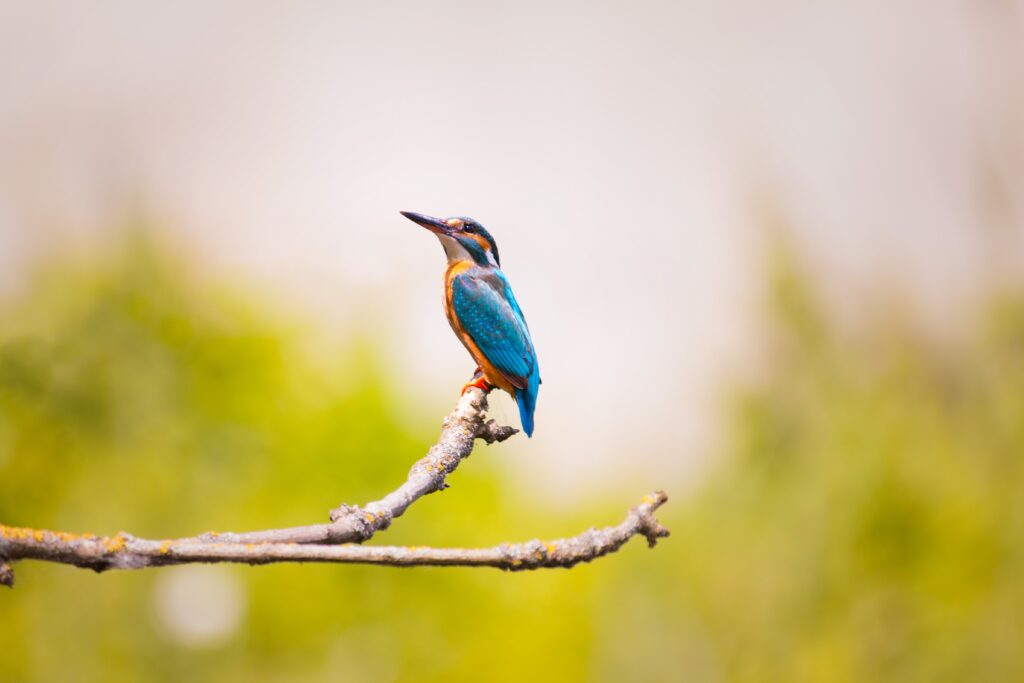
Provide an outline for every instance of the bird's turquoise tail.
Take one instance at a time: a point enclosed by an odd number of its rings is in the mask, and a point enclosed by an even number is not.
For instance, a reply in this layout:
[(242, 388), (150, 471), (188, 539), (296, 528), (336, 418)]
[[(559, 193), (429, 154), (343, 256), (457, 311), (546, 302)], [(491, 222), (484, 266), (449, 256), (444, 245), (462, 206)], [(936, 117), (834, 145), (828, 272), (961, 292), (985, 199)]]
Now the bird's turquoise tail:
[(526, 389), (515, 389), (515, 397), (520, 415), (522, 428), (528, 437), (531, 437), (534, 430), (534, 413), (540, 380), (539, 373), (536, 369), (530, 377)]

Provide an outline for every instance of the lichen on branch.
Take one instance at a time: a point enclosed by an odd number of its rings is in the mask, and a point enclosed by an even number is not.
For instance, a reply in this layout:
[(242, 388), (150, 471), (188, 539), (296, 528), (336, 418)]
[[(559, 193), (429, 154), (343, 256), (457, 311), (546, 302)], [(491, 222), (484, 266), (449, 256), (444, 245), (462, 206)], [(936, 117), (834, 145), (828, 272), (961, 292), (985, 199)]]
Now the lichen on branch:
[(462, 396), (451, 413), (445, 418), (438, 441), (410, 470), (408, 477), (399, 487), (382, 498), (362, 506), (342, 505), (331, 512), (328, 523), (242, 533), (214, 532), (174, 540), (147, 540), (123, 532), (114, 536), (97, 536), (0, 525), (0, 584), (14, 586), (13, 561), (28, 559), (61, 563), (101, 571), (116, 569), (135, 569), (192, 563), (232, 562), (252, 565), (285, 562), (357, 563), (393, 566), (480, 566), (516, 570), (574, 566), (614, 552), (635, 535), (644, 536), (652, 548), (657, 539), (669, 534), (652, 514), (668, 499), (664, 492), (656, 492), (631, 509), (623, 523), (601, 529), (591, 529), (576, 536), (544, 542), (539, 540), (474, 549), (359, 545), (387, 527), (421, 497), (446, 488), (446, 479), (472, 452), (477, 438), (489, 443), (504, 441), (518, 431), (486, 419), (487, 395), (473, 387)]

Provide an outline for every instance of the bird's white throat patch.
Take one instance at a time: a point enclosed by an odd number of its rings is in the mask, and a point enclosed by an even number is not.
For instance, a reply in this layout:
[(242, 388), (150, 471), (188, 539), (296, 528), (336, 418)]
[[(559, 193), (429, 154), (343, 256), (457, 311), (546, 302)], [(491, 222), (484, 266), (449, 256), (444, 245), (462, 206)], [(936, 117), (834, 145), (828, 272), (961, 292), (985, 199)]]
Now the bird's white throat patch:
[(449, 263), (465, 260), (473, 261), (471, 254), (455, 239), (446, 235), (437, 235), (446, 253)]
[[(442, 244), (448, 259), (449, 264), (454, 262), (466, 260), (471, 262), (475, 262), (471, 254), (455, 239), (446, 235), (441, 235), (436, 235)], [(499, 267), (492, 252), (488, 249), (485, 253), (489, 264), (494, 267)]]

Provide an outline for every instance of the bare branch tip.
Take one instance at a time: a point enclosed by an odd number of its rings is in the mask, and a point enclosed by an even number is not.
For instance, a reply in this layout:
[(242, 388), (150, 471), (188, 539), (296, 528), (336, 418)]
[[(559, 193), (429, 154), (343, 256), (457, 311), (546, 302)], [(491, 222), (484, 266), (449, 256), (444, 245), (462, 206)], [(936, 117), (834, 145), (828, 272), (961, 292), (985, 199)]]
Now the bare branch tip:
[(665, 527), (654, 517), (653, 512), (663, 505), (669, 499), (665, 491), (659, 490), (645, 497), (641, 505), (634, 508), (634, 512), (637, 517), (637, 532), (646, 538), (649, 547), (654, 548), (658, 539), (670, 536), (669, 530)]
[(669, 530), (663, 526), (652, 516), (641, 518), (641, 525), (639, 531), (646, 539), (650, 548), (656, 547), (658, 539), (668, 537), (670, 534)]
[(499, 425), (492, 419), (480, 424), (476, 430), (475, 437), (483, 440), (489, 445), (498, 442), (503, 442), (519, 432), (521, 430), (508, 426)]
[(8, 562), (4, 561), (0, 561), (0, 584), (9, 588), (14, 588), (15, 577), (12, 565)]

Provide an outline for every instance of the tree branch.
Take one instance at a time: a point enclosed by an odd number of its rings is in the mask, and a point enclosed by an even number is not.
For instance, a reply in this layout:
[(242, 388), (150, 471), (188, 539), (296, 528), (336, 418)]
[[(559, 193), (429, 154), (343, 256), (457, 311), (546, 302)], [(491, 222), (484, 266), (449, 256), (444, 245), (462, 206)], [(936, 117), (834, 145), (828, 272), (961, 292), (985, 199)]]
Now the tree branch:
[(665, 492), (656, 492), (631, 509), (625, 520), (616, 526), (589, 530), (574, 537), (546, 542), (540, 540), (475, 549), (356, 545), (389, 525), (421, 497), (446, 487), (446, 478), (472, 451), (477, 437), (488, 443), (503, 441), (519, 431), (485, 419), (487, 400), (485, 392), (475, 388), (467, 391), (444, 421), (438, 442), (412, 467), (405, 482), (389, 494), (362, 507), (343, 505), (331, 512), (331, 523), (242, 533), (208, 533), (193, 537), (171, 540), (146, 540), (124, 533), (105, 537), (0, 525), (0, 585), (14, 586), (13, 560), (32, 559), (67, 564), (99, 571), (114, 569), (134, 569), (192, 563), (232, 562), (256, 565), (283, 562), (356, 563), (395, 566), (485, 566), (511, 570), (574, 566), (616, 551), (636, 534), (646, 537), (650, 546), (669, 533), (652, 515), (667, 499)]
[(615, 526), (589, 530), (573, 537), (544, 542), (539, 540), (477, 549), (414, 547), (397, 546), (327, 545), (284, 543), (239, 544), (188, 539), (162, 541), (141, 539), (123, 533), (113, 537), (104, 537), (0, 526), (0, 554), (9, 560), (32, 559), (61, 563), (101, 571), (116, 569), (135, 569), (193, 563), (241, 563), (253, 565), (287, 562), (309, 562), (406, 566), (442, 566), (493, 567), (508, 570), (518, 570), (574, 566), (616, 551), (636, 534), (646, 537), (650, 546), (669, 533), (652, 515), (667, 499), (665, 492), (656, 492), (631, 509), (624, 521)]
[(331, 544), (367, 541), (378, 531), (389, 527), (392, 521), (403, 514), (411, 504), (425, 495), (446, 488), (446, 477), (456, 469), (462, 460), (471, 455), (477, 437), (489, 444), (506, 440), (519, 431), (511, 427), (498, 425), (492, 420), (484, 420), (488, 405), (486, 394), (480, 389), (470, 388), (460, 399), (450, 414), (445, 418), (439, 439), (426, 455), (412, 466), (406, 481), (394, 491), (382, 498), (362, 506), (342, 504), (330, 513), (331, 522), (305, 526), (241, 533), (206, 533), (191, 540), (227, 543), (304, 543)]

